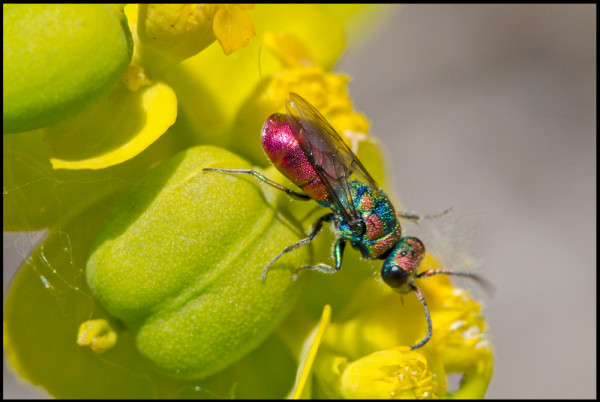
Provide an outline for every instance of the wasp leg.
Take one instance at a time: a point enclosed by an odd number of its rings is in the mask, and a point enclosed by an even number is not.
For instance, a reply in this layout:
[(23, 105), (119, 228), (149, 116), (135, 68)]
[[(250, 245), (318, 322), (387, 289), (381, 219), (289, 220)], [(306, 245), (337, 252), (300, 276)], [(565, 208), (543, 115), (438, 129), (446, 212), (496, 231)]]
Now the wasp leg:
[(264, 183), (284, 192), (289, 196), (294, 199), (306, 201), (311, 199), (310, 197), (304, 194), (296, 192), (281, 185), (268, 178), (261, 173), (257, 171), (251, 170), (235, 170), (215, 168), (203, 168), (202, 171), (211, 171), (223, 173), (234, 174), (248, 174), (253, 176)]
[(421, 290), (417, 287), (411, 284), (411, 288), (415, 293), (417, 297), (422, 304), (425, 315), (427, 322), (427, 333), (425, 337), (421, 341), (414, 345), (410, 346), (410, 349), (413, 350), (418, 348), (426, 344), (430, 340), (432, 333), (432, 324), (430, 314), (425, 300)]
[(265, 279), (267, 271), (270, 267), (273, 264), (282, 256), (286, 253), (305, 245), (311, 242), (318, 234), (321, 231), (323, 222), (328, 222), (332, 220), (335, 214), (332, 213), (328, 213), (315, 221), (307, 238), (301, 240), (291, 245), (286, 247), (272, 260), (267, 265), (263, 270), (261, 280)]
[(408, 213), (404, 212), (398, 213), (398, 217), (408, 219), (412, 221), (417, 224), (418, 224), (421, 219), (436, 219), (441, 217), (445, 215), (453, 209), (452, 205), (451, 207), (442, 212), (437, 214), (427, 215), (420, 215), (412, 213)]
[(334, 246), (334, 251), (335, 267), (331, 267), (325, 264), (320, 263), (316, 265), (305, 265), (298, 268), (294, 273), (293, 280), (296, 280), (299, 271), (305, 269), (314, 270), (325, 273), (335, 273), (341, 269), (343, 253), (346, 243), (345, 239), (338, 239)]

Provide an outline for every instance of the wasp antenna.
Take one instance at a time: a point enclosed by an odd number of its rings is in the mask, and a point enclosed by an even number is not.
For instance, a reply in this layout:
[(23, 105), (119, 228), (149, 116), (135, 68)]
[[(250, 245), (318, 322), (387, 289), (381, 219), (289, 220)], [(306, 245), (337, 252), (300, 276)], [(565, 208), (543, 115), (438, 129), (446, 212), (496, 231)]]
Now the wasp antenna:
[(432, 269), (420, 273), (415, 277), (419, 278), (423, 278), (439, 274), (453, 275), (458, 276), (468, 277), (476, 281), (484, 290), (489, 296), (493, 295), (495, 291), (495, 286), (489, 281), (480, 276), (470, 272), (462, 271), (455, 271), (448, 269)]
[(479, 285), (485, 292), (490, 297), (494, 295), (496, 291), (496, 288), (491, 282), (480, 276), (474, 275), (475, 276), (471, 276)]

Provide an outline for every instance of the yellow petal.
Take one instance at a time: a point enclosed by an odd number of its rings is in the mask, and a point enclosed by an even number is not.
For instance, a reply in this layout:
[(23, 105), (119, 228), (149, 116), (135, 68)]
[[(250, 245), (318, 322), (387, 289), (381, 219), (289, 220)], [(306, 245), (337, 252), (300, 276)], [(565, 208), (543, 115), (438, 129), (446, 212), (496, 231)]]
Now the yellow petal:
[(307, 338), (300, 353), (299, 362), (295, 384), (292, 390), (292, 399), (298, 399), (310, 397), (310, 395), (306, 386), (309, 378), (316, 354), (323, 337), (324, 332), (330, 322), (331, 314), (331, 308), (329, 305), (325, 305), (320, 322)]
[(105, 98), (93, 107), (70, 120), (45, 130), (45, 139), (48, 146), (51, 162), (54, 169), (101, 169), (122, 163), (136, 156), (157, 140), (175, 121), (177, 113), (177, 100), (175, 94), (170, 87), (163, 83), (158, 82), (133, 93), (120, 84)]
[(223, 49), (224, 53), (228, 55), (237, 50), (246, 46), (254, 36), (254, 27), (252, 21), (245, 11), (237, 6), (233, 5), (219, 8), (215, 15), (213, 29), (216, 36)]

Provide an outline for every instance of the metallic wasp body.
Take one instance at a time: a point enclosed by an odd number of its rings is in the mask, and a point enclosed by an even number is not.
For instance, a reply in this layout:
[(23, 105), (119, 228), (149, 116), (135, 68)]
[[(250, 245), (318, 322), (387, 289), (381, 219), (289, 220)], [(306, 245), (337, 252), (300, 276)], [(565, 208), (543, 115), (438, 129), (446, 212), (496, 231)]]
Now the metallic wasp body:
[[(421, 341), (410, 347), (414, 349), (425, 344), (431, 338), (432, 326), (429, 312), (421, 290), (413, 283), (415, 279), (443, 273), (478, 278), (469, 272), (461, 272), (439, 269), (417, 272), (426, 250), (423, 244), (417, 237), (403, 237), (400, 222), (392, 204), (386, 194), (380, 189), (359, 160), (323, 116), (302, 97), (292, 92), (286, 106), (286, 114), (275, 113), (266, 120), (261, 133), (261, 141), (264, 152), (276, 168), (301, 189), (303, 193), (296, 192), (268, 179), (259, 172), (251, 170), (234, 170), (210, 168), (203, 169), (234, 174), (251, 174), (263, 182), (285, 192), (291, 197), (302, 200), (314, 200), (333, 211), (316, 220), (306, 238), (285, 248), (263, 269), (263, 280), (269, 267), (284, 254), (311, 242), (321, 230), (324, 222), (333, 222), (338, 235), (333, 250), (335, 266), (331, 267), (322, 263), (298, 268), (331, 273), (341, 269), (343, 252), (347, 243), (359, 250), (365, 259), (384, 259), (381, 275), (385, 283), (402, 294), (413, 290), (423, 306), (428, 326), (427, 334)], [(399, 214), (399, 216), (417, 220), (419, 216)]]

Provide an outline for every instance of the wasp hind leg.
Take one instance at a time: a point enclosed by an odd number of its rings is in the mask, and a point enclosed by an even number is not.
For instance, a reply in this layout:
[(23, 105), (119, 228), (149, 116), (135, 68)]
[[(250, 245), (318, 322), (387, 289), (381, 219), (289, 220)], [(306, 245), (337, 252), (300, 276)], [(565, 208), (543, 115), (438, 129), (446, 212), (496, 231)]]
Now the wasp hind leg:
[(296, 192), (268, 178), (261, 173), (257, 171), (253, 170), (236, 170), (216, 168), (203, 168), (202, 171), (210, 171), (223, 173), (230, 174), (247, 174), (253, 176), (264, 183), (284, 192), (289, 196), (294, 199), (306, 201), (312, 199), (307, 195)]
[(272, 260), (267, 265), (263, 270), (261, 280), (265, 279), (267, 271), (280, 257), (289, 252), (307, 244), (311, 242), (318, 234), (322, 228), (323, 222), (328, 222), (332, 220), (335, 214), (332, 213), (328, 213), (315, 221), (307, 238), (301, 240), (291, 245), (286, 247)]

